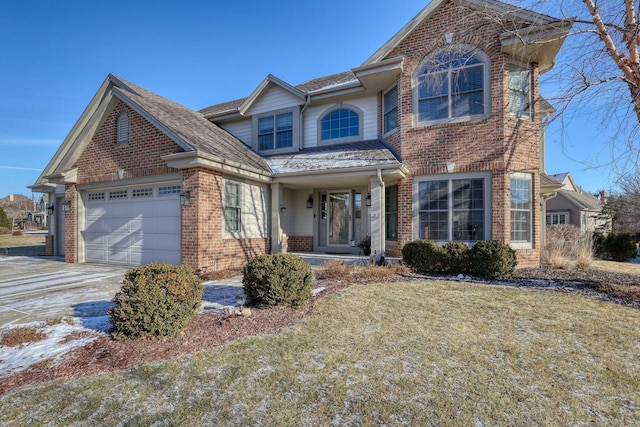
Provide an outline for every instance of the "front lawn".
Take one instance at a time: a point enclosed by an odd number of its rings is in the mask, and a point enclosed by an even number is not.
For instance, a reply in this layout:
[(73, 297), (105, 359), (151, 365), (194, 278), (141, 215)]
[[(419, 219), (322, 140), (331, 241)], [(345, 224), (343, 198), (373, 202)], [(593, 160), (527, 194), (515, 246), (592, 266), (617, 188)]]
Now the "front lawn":
[(306, 321), (275, 334), (240, 339), (219, 348), (118, 373), (18, 389), (0, 396), (0, 419), (9, 424), (172, 425), (544, 425), (637, 425), (640, 421), (640, 310), (567, 292), (442, 281), (415, 280), (403, 282), (352, 286), (318, 301)]

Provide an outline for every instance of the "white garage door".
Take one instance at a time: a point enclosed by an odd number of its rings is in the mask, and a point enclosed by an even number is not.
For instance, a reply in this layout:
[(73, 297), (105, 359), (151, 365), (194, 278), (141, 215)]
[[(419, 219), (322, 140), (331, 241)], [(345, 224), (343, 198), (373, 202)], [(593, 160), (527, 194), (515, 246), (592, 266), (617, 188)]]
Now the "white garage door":
[(86, 262), (133, 265), (141, 265), (153, 262), (181, 263), (181, 209), (179, 197), (182, 188), (177, 184), (168, 184), (127, 188), (92, 190), (85, 193), (86, 228), (83, 234), (85, 246)]

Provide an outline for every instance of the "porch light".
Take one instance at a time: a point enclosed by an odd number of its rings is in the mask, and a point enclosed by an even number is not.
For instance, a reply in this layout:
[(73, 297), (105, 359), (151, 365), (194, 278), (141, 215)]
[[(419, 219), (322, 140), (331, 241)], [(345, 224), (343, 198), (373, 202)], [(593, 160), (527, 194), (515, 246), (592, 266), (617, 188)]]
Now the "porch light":
[(69, 211), (71, 207), (71, 203), (69, 200), (65, 200), (62, 204), (61, 202), (61, 207), (63, 212), (67, 212)]
[(313, 198), (310, 194), (306, 202), (306, 207), (308, 208), (312, 208), (313, 206)]
[(282, 206), (281, 204), (280, 209), (281, 214), (284, 214), (286, 212), (286, 208), (283, 204)]
[(182, 206), (189, 205), (190, 200), (191, 196), (191, 192), (189, 191), (185, 191), (185, 192), (180, 194), (180, 202)]
[(241, 312), (246, 301), (246, 295), (243, 293), (241, 293), (236, 296), (236, 303), (240, 306), (240, 310)]
[(371, 196), (372, 195), (368, 194), (365, 200), (365, 204), (367, 207), (371, 207)]
[(46, 211), (48, 215), (52, 215), (54, 211), (54, 206), (53, 202), (46, 207)]

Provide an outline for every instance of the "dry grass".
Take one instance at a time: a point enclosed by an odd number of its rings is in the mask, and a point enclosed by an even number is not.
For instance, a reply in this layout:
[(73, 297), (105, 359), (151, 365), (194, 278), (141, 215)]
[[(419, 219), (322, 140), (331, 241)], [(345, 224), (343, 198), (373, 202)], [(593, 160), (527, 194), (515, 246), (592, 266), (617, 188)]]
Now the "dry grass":
[(378, 266), (370, 263), (360, 264), (347, 263), (337, 260), (327, 261), (315, 274), (317, 280), (332, 280), (347, 283), (359, 283), (397, 280), (399, 276), (407, 276), (411, 275), (411, 271), (406, 265), (398, 263), (391, 263), (384, 266)]
[(608, 271), (614, 273), (632, 274), (640, 276), (640, 263), (620, 262), (604, 260), (594, 260), (592, 268), (597, 270)]
[(577, 227), (570, 225), (557, 225), (546, 228), (546, 243), (542, 253), (542, 264), (557, 269), (572, 269), (574, 268), (584, 270), (590, 268), (592, 264), (594, 251), (591, 233), (581, 233)]
[(277, 334), (244, 338), (219, 349), (109, 375), (19, 389), (0, 396), (0, 419), (9, 424), (62, 425), (197, 425), (209, 423), (221, 425), (637, 425), (640, 421), (640, 310), (561, 292), (441, 281), (408, 281), (395, 283), (355, 285), (319, 301), (306, 321)]
[(0, 345), (4, 346), (13, 347), (28, 343), (36, 342), (46, 339), (46, 334), (41, 330), (32, 326), (28, 326), (26, 327), (17, 327), (6, 330), (0, 337)]
[(40, 245), (45, 245), (45, 235), (41, 234), (34, 235), (30, 235), (24, 234), (20, 236), (4, 235), (0, 235), (0, 248), (20, 247)]

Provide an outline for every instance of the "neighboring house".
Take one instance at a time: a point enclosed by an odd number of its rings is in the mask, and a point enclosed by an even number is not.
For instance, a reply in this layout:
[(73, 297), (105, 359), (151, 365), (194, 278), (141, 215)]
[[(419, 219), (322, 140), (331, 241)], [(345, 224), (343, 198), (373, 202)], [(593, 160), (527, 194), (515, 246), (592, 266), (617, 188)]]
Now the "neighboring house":
[(494, 238), (515, 248), (521, 266), (538, 266), (543, 225), (540, 177), (545, 114), (538, 88), (539, 75), (551, 69), (571, 23), (494, 1), (464, 0), (434, 0), (358, 68), (294, 85), (270, 75), (248, 96), (196, 112), (110, 74), (32, 188), (50, 194), (51, 205), (49, 246), (51, 254), (64, 255), (67, 262), (103, 262), (136, 265), (153, 261), (182, 262), (201, 270), (237, 267), (256, 254), (290, 251), (358, 253), (358, 242), (370, 235), (373, 254), (399, 255), (404, 243), (420, 238), (469, 242)]
[(549, 198), (546, 203), (546, 225), (549, 226), (561, 224), (570, 224), (579, 228), (581, 232), (591, 232), (596, 231), (608, 233), (611, 227), (611, 220), (602, 212), (606, 199), (606, 194), (603, 190), (599, 195), (599, 198), (589, 193), (582, 190), (574, 181), (569, 173), (550, 175), (560, 186), (556, 193), (555, 197)]

